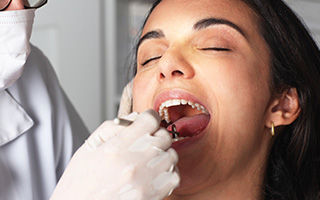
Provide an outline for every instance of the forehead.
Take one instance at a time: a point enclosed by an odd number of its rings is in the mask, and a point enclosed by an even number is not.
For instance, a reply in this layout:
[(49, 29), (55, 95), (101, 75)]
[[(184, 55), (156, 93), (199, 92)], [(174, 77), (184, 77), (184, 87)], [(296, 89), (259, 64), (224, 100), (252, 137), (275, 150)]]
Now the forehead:
[(168, 28), (171, 31), (177, 31), (182, 32), (181, 27), (186, 28), (191, 27), (198, 21), (202, 19), (211, 17), (215, 18), (226, 19), (236, 24), (247, 32), (256, 31), (258, 26), (257, 22), (258, 18), (255, 14), (245, 3), (240, 0), (163, 0), (153, 11), (150, 16), (144, 28), (142, 36), (146, 32), (157, 29), (161, 29), (164, 27)]

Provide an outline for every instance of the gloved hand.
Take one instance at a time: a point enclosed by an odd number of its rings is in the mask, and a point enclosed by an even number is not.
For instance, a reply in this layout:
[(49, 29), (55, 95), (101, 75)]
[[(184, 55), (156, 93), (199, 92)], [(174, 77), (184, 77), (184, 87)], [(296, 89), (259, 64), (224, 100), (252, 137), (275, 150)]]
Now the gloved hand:
[(52, 200), (57, 199), (75, 199), (79, 200), (96, 199), (113, 199), (136, 200), (140, 199), (151, 200), (162, 199), (172, 192), (178, 185), (180, 180), (177, 170), (176, 164), (179, 159), (174, 149), (169, 148), (172, 142), (169, 133), (164, 129), (159, 127), (160, 119), (155, 111), (149, 110), (140, 114), (134, 113), (128, 116), (127, 118), (135, 121), (127, 127), (116, 125), (111, 121), (108, 121), (103, 124), (91, 135), (83, 146), (76, 152), (59, 182), (51, 198)]
[(130, 113), (132, 112), (132, 100), (133, 80), (131, 80), (125, 87), (123, 90), (120, 102), (120, 104), (118, 112), (118, 116), (121, 117), (126, 116)]

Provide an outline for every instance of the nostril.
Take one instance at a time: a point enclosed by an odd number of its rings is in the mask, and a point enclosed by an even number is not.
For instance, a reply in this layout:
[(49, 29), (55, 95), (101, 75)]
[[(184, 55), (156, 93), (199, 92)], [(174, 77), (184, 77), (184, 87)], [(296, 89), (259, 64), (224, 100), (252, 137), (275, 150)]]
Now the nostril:
[[(182, 76), (185, 74), (181, 71), (179, 70), (175, 70), (171, 72), (171, 76), (171, 77), (175, 77)], [(165, 79), (170, 77), (170, 76), (166, 76), (165, 73), (160, 73), (160, 79)]]
[(172, 72), (172, 76), (180, 76), (185, 74), (179, 70), (176, 70)]

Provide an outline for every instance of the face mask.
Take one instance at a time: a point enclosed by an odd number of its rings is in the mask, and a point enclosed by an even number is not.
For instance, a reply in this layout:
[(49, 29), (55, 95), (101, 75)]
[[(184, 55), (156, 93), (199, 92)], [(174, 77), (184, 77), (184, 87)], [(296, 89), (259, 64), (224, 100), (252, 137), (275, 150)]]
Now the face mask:
[(23, 69), (30, 52), (30, 46), (29, 41), (31, 34), (34, 16), (35, 9), (26, 9), (28, 10), (8, 11), (1, 11), (0, 14), (0, 91), (1, 91), (11, 86), (22, 75)]

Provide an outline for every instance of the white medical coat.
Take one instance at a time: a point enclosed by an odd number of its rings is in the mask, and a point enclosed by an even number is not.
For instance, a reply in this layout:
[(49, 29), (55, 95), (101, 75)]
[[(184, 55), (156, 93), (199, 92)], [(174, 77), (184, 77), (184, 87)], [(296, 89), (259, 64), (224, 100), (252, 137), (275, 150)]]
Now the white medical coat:
[(84, 141), (88, 135), (88, 131), (58, 83), (56, 76), (49, 62), (39, 49), (31, 45), (31, 53), (27, 61), (23, 74), (15, 84), (7, 89), (0, 92), (0, 200), (44, 200), (48, 199), (53, 191), (58, 180), (62, 174), (71, 157), (74, 152)]

